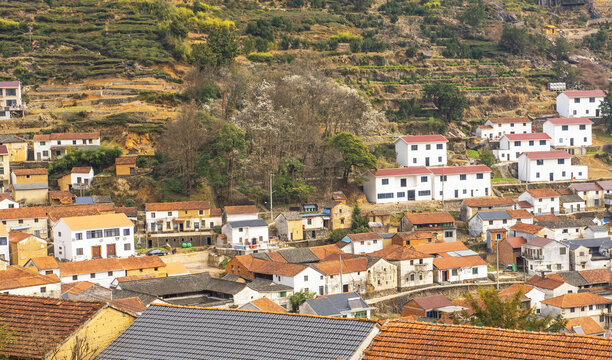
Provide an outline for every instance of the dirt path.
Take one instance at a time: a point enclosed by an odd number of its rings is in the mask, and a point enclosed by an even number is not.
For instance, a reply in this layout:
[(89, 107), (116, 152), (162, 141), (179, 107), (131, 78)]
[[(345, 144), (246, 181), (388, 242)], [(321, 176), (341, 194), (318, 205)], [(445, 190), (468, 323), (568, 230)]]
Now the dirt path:
[(612, 177), (612, 167), (606, 164), (600, 160), (596, 158), (594, 154), (588, 154), (580, 157), (582, 165), (588, 166), (589, 178), (593, 179), (608, 178)]
[(221, 270), (215, 267), (208, 266), (208, 258), (209, 254), (208, 251), (196, 251), (198, 252), (184, 253), (179, 253), (172, 255), (171, 254), (161, 257), (165, 263), (178, 262), (182, 264), (190, 273), (195, 273), (208, 272), (212, 274), (210, 275), (215, 275), (221, 272)]

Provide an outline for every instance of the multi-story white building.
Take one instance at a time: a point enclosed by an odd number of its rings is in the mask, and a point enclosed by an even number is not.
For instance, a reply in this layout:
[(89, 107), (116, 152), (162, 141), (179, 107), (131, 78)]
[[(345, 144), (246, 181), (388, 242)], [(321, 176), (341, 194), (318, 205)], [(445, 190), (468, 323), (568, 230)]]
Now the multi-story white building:
[(381, 250), (375, 252), (369, 255), (376, 256), (380, 256), (392, 264), (396, 265), (397, 269), (397, 288), (400, 289), (417, 286), (432, 285), (433, 281), (433, 255), (425, 254), (419, 252), (412, 248), (400, 245), (392, 245)]
[(468, 222), (470, 235), (476, 237), (486, 234), (488, 229), (505, 229), (507, 230), (518, 222), (529, 224), (533, 224), (533, 218), (526, 210), (497, 210), (495, 211), (482, 211), (475, 214)]
[(34, 155), (36, 161), (49, 161), (64, 156), (70, 148), (92, 148), (100, 146), (100, 132), (93, 132), (91, 133), (62, 133), (42, 134), (34, 135), (33, 141), (34, 143)]
[(345, 253), (356, 254), (360, 254), (369, 253), (383, 249), (383, 239), (381, 235), (373, 232), (367, 233), (349, 234), (345, 237), (339, 242), (337, 244)]
[(521, 255), (524, 260), (526, 270), (530, 275), (564, 271), (569, 271), (569, 247), (562, 243), (553, 239), (537, 237), (521, 246)]
[(546, 133), (527, 133), (525, 134), (504, 134), (499, 141), (499, 149), (493, 150), (494, 155), (501, 161), (516, 161), (521, 153), (535, 151), (549, 151), (551, 144), (550, 142), (551, 138)]
[(396, 152), (396, 162), (402, 166), (435, 166), (447, 164), (447, 144), (448, 140), (442, 135), (422, 135), (418, 136), (405, 136), (399, 137), (394, 141)]
[(476, 133), (480, 138), (492, 140), (496, 140), (500, 138), (505, 134), (523, 134), (532, 132), (532, 122), (526, 117), (518, 117), (516, 118), (492, 118), (487, 120), (484, 125), (477, 127)]
[(225, 206), (223, 210), (223, 222), (239, 221), (248, 220), (254, 220), (258, 219), (258, 208), (254, 205), (238, 205), (234, 206)]
[(558, 95), (556, 99), (556, 109), (560, 116), (571, 118), (574, 117), (598, 117), (601, 115), (600, 108), (601, 103), (606, 94), (603, 90), (588, 90), (586, 91), (566, 91)]
[(587, 118), (553, 118), (547, 120), (543, 125), (543, 131), (551, 137), (551, 145), (557, 147), (575, 147), (588, 146), (592, 145), (592, 126), (593, 122)]
[(432, 171), (424, 167), (408, 167), (406, 168), (380, 169), (375, 172), (371, 171), (367, 172), (366, 176), (367, 180), (363, 186), (364, 192), (368, 201), (372, 203), (389, 203), (419, 200), (430, 200), (432, 197), (432, 181), (431, 183)]
[(56, 258), (72, 261), (78, 261), (98, 258), (117, 257), (126, 257), (134, 255), (134, 225), (124, 213), (108, 214), (61, 218), (53, 227), (52, 231), (54, 243), (54, 254)]
[(0, 119), (11, 119), (11, 112), (16, 112), (23, 113), (23, 108), (20, 83), (19, 81), (0, 81)]
[(528, 182), (549, 181), (556, 181), (578, 179), (586, 179), (588, 176), (588, 166), (571, 165), (571, 160), (572, 156), (565, 150), (552, 150), (550, 151), (527, 152), (520, 155), (518, 161), (518, 176), (519, 180)]
[(195, 232), (207, 230), (211, 230), (216, 226), (222, 226), (222, 220), (220, 212), (212, 210), (209, 201), (184, 201), (182, 202), (152, 203), (145, 204), (145, 216), (147, 227), (147, 233), (166, 233)]
[(519, 195), (518, 202), (524, 201), (530, 204), (532, 207), (527, 211), (531, 211), (533, 215), (552, 214), (560, 214), (560, 194), (555, 190), (547, 188), (541, 189), (529, 189)]
[(468, 166), (458, 166), (448, 167), (428, 168), (432, 173), (432, 191), (434, 200), (466, 199), (466, 198), (490, 196), (492, 194), (491, 189), (491, 169), (484, 165), (472, 165)]
[(222, 230), (222, 234), (226, 237), (225, 241), (227, 246), (238, 250), (247, 251), (265, 250), (269, 248), (269, 241), (268, 224), (263, 219), (251, 220), (231, 221), (223, 225)]

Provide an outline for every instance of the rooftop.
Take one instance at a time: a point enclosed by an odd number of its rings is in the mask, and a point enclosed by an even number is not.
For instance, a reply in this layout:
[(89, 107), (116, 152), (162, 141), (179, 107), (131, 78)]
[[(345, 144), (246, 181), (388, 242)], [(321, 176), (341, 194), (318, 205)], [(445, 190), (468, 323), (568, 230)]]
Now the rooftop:
[(357, 258), (342, 259), (342, 261), (332, 261), (322, 262), (312, 265), (321, 271), (324, 275), (334, 275), (342, 273), (346, 274), (354, 272), (366, 271), (368, 267), (368, 257), (355, 257)]
[(73, 167), (71, 171), (71, 173), (89, 173), (92, 169), (92, 167), (90, 166), (86, 166), (82, 167)]
[(487, 197), (483, 198), (471, 198), (463, 200), (463, 202), (466, 206), (473, 207), (477, 207), (500, 206), (511, 206), (514, 204), (514, 200), (509, 197)]
[(513, 117), (515, 118), (509, 117), (505, 117), (501, 118), (491, 118), (487, 120), (495, 124), (512, 123), (531, 123), (530, 119), (526, 117)]
[(524, 283), (526, 284), (545, 289), (551, 290), (555, 289), (564, 284), (565, 281), (560, 279), (554, 279), (542, 277), (538, 275), (534, 275)]
[(427, 168), (435, 175), (444, 175), (462, 174), (475, 173), (480, 173), (491, 172), (491, 169), (485, 165), (469, 165), (465, 166), (451, 166), (435, 167)]
[(113, 213), (111, 214), (106, 214), (70, 217), (63, 217), (61, 220), (73, 231), (104, 228), (117, 227), (133, 226), (133, 222), (123, 213)]
[(594, 269), (590, 270), (585, 270), (579, 271), (579, 274), (590, 284), (612, 283), (612, 270), (608, 269)]
[(589, 316), (584, 316), (586, 317), (581, 317), (569, 319), (567, 321), (565, 328), (572, 333), (590, 335), (596, 335), (604, 333), (605, 331), (598, 323)]
[(398, 261), (416, 259), (431, 257), (434, 257), (429, 254), (425, 254), (418, 251), (413, 248), (408, 247), (399, 245), (391, 245), (387, 247), (377, 251), (371, 253), (368, 255), (381, 257), (386, 260), (391, 261)]
[(0, 81), (0, 88), (9, 88), (18, 87), (20, 86), (20, 82), (18, 81)]
[(40, 271), (41, 270), (57, 269), (59, 268), (59, 264), (55, 259), (54, 257), (50, 256), (43, 256), (45, 257), (41, 257), (31, 258), (30, 260), (35, 267)]
[(445, 212), (435, 212), (413, 213), (405, 213), (405, 217), (408, 221), (414, 225), (436, 224), (449, 223), (455, 223), (455, 220), (449, 212), (443, 211)]
[(258, 311), (269, 312), (282, 313), (287, 310), (276, 303), (264, 296), (258, 299), (252, 301), (239, 308), (244, 308), (248, 309), (253, 308)]
[(526, 243), (526, 240), (522, 237), (509, 237), (505, 240), (515, 249), (520, 249), (522, 245)]
[(525, 245), (529, 246), (538, 247), (543, 247), (555, 241), (555, 240), (548, 238), (539, 237), (535, 237), (530, 241), (525, 244)]
[(145, 211), (163, 211), (186, 210), (201, 210), (210, 209), (210, 201), (184, 201), (180, 202), (175, 202), (153, 203), (145, 203)]
[(414, 167), (404, 167), (398, 168), (378, 169), (375, 173), (373, 169), (371, 172), (376, 176), (394, 176), (417, 175), (427, 175), (432, 173), (428, 168), (421, 166), (416, 166)]
[(509, 219), (513, 218), (508, 214), (508, 212), (504, 210), (500, 210), (498, 211), (479, 211), (475, 216), (480, 218), (484, 220), (492, 220)]
[(71, 140), (94, 139), (100, 139), (100, 132), (91, 132), (89, 133), (60, 133), (44, 134), (40, 134), (34, 135), (33, 140), (36, 141), (63, 140)]
[(573, 183), (568, 186), (576, 191), (599, 191), (603, 189), (596, 183), (594, 182), (588, 182), (584, 183)]
[(478, 255), (473, 255), (469, 256), (449, 256), (434, 258), (433, 264), (436, 268), (440, 270), (445, 269), (453, 269), (478, 266), (487, 265), (487, 262)]
[(17, 289), (24, 287), (36, 286), (52, 284), (56, 284), (60, 282), (59, 278), (55, 274), (45, 275), (40, 275), (35, 268), (23, 268), (15, 266), (10, 266), (5, 270), (0, 270), (0, 291), (5, 290)]
[(358, 241), (377, 240), (382, 240), (382, 238), (379, 233), (369, 232), (367, 233), (362, 233), (348, 234), (347, 237), (353, 241)]
[(121, 157), (115, 158), (115, 165), (135, 165), (137, 162), (137, 157), (133, 156), (129, 156), (125, 157)]
[(266, 221), (262, 219), (253, 219), (255, 220), (251, 220), (231, 221), (227, 223), (233, 228), (242, 227), (267, 227), (268, 225)]
[(543, 188), (541, 189), (531, 189), (525, 190), (534, 198), (542, 198), (553, 197), (557, 197), (560, 196), (558, 192), (552, 189), (548, 188)]
[(555, 125), (573, 125), (580, 124), (589, 125), (593, 124), (593, 122), (587, 118), (551, 118), (547, 120), (547, 121)]
[(582, 97), (605, 97), (606, 93), (602, 90), (575, 90), (571, 91), (566, 91), (562, 93), (564, 94), (571, 98)]
[(46, 169), (44, 168), (33, 168), (31, 169), (13, 169), (13, 173), (17, 176), (34, 175), (47, 175), (48, 173)]
[(552, 298), (541, 301), (541, 303), (560, 308), (568, 308), (602, 304), (612, 304), (612, 299), (608, 299), (599, 295), (587, 292), (583, 292), (581, 293), (573, 293), (565, 294)]
[(111, 344), (96, 357), (100, 360), (126, 359), (137, 360), (164, 359), (170, 354), (179, 354), (186, 359), (208, 359), (223, 360), (248, 359), (252, 360), (277, 359), (322, 360), (350, 359), (367, 337), (376, 328), (376, 322), (361, 320), (242, 310), (172, 306), (152, 304), (136, 321)]
[(551, 139), (549, 135), (545, 133), (527, 133), (523, 134), (504, 134), (504, 135), (507, 139), (511, 141), (532, 140), (549, 140)]
[(240, 205), (236, 206), (225, 206), (224, 208), (224, 212), (228, 215), (250, 214), (254, 214), (258, 213), (258, 208), (254, 205)]
[(340, 316), (353, 311), (359, 311), (370, 308), (368, 304), (362, 299), (358, 293), (354, 292), (348, 292), (344, 293), (318, 296), (316, 299), (307, 300), (306, 302), (318, 316)]
[(146, 269), (158, 267), (165, 267), (165, 263), (156, 255), (154, 256), (128, 257), (126, 258), (108, 258), (68, 262), (63, 262), (59, 263), (60, 273), (62, 277), (81, 274), (100, 273), (117, 270), (127, 270)]
[(545, 151), (527, 152), (523, 153), (527, 158), (532, 160), (549, 159), (571, 158), (572, 157), (567, 151), (563, 150), (552, 150), (550, 151)]
[(438, 254), (445, 253), (451, 251), (457, 251), (468, 250), (464, 243), (460, 241), (454, 241), (456, 242), (433, 243), (429, 244), (425, 244), (412, 246), (417, 251), (427, 254)]
[(604, 190), (612, 190), (612, 180), (606, 180), (602, 181), (597, 181), (596, 183)]
[(421, 309), (428, 310), (434, 309), (447, 306), (451, 306), (453, 305), (451, 301), (443, 295), (431, 295), (433, 296), (420, 297), (411, 300), (416, 303)]
[(448, 140), (442, 135), (436, 134), (434, 135), (421, 135), (407, 136), (403, 136), (399, 137), (396, 141), (400, 139), (401, 139), (407, 143), (429, 143), (448, 142)]

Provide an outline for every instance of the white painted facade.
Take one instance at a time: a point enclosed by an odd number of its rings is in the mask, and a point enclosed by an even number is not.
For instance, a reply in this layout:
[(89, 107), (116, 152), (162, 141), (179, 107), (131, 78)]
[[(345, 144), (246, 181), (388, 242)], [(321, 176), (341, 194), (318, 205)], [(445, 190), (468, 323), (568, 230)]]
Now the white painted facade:
[(570, 119), (571, 118), (565, 119), (562, 118), (558, 119), (548, 119), (543, 125), (543, 131), (551, 137), (551, 145), (557, 147), (575, 147), (588, 146), (592, 145), (592, 122), (588, 119), (584, 118)]
[(396, 162), (400, 165), (405, 167), (414, 166), (438, 166), (447, 164), (447, 141), (442, 135), (426, 135), (422, 136), (409, 136), (399, 137), (395, 140)]
[(468, 223), (469, 225), (469, 232), (471, 236), (478, 237), (486, 233), (490, 229), (507, 229), (512, 226), (515, 225), (518, 219), (515, 219), (511, 217), (506, 218), (492, 219), (483, 219), (481, 216), (483, 212), (479, 212), (470, 219)]
[(248, 248), (256, 250), (268, 248), (269, 238), (268, 226), (263, 220), (259, 220), (236, 221), (229, 222), (223, 225), (222, 232), (227, 238), (227, 243), (232, 245), (234, 248), (244, 250)]
[(601, 116), (600, 111), (601, 102), (602, 102), (605, 95), (602, 91), (567, 91), (558, 95), (556, 99), (556, 109), (560, 116), (569, 118), (576, 117), (597, 117)]
[[(342, 247), (342, 251), (346, 253), (355, 254), (365, 254), (380, 250), (383, 248), (383, 238), (379, 236), (376, 238), (360, 240), (352, 240), (351, 236), (347, 236), (341, 240), (349, 244)], [(359, 233), (354, 235), (360, 235)]]
[(305, 267), (305, 269), (293, 276), (282, 275), (278, 274), (273, 274), (273, 281), (278, 284), (289, 286), (294, 289), (294, 293), (305, 291), (315, 292), (320, 295), (325, 295), (325, 285), (326, 283), (325, 276), (320, 272), (311, 267)]
[(550, 314), (553, 318), (561, 314), (564, 319), (572, 319), (582, 317), (590, 317), (602, 327), (604, 324), (603, 313), (609, 313), (610, 304), (606, 304), (579, 306), (568, 308), (562, 308), (544, 303), (541, 306), (541, 315), (545, 316)]
[(434, 200), (443, 200), (463, 199), (475, 197), (483, 197), (492, 195), (491, 186), (491, 170), (487, 167), (483, 165), (477, 165), (475, 166), (447, 167), (441, 168), (430, 168), (433, 174), (432, 179), (432, 191)]
[[(448, 282), (456, 282), (476, 280), (483, 279), (487, 279), (487, 265), (478, 265), (476, 266), (468, 266), (454, 269), (442, 270), (434, 268), (434, 281), (440, 284)], [(443, 282), (444, 276), (444, 272), (447, 272), (448, 280)]]
[(426, 285), (433, 285), (433, 275), (434, 271), (433, 266), (433, 257), (425, 257), (425, 258), (396, 261), (389, 261), (397, 266), (398, 274), (397, 273), (398, 284), (398, 288), (405, 288)]
[(1, 200), (0, 201), (0, 209), (19, 208), (19, 202), (14, 201), (10, 199), (5, 198)]
[(74, 148), (91, 147), (100, 146), (100, 137), (91, 138), (91, 136), (83, 137), (79, 137), (78, 134), (57, 134), (60, 135), (64, 135), (62, 139), (37, 139), (35, 136), (34, 142), (34, 155), (36, 161), (49, 161), (54, 158), (63, 156), (66, 152), (66, 148), (70, 147)]
[(0, 84), (0, 119), (5, 120), (11, 118), (11, 110), (23, 110), (22, 97), (20, 82), (16, 81), (2, 81)]
[(538, 246), (528, 243), (522, 245), (521, 250), (521, 255), (525, 262), (525, 267), (529, 275), (558, 272), (565, 271), (569, 271), (569, 247), (557, 241), (552, 240), (547, 244), (543, 246)]
[(73, 189), (89, 188), (94, 178), (94, 172), (93, 168), (90, 167), (89, 172), (87, 173), (79, 173), (71, 172), (70, 176), (71, 178), (71, 184)]
[(17, 288), (14, 289), (4, 290), (1, 292), (13, 295), (31, 296), (46, 297), (59, 298), (61, 295), (61, 282), (55, 282), (57, 283), (52, 283), (41, 285), (30, 286)]
[(4, 228), (4, 226), (1, 226), (0, 229), (3, 229), (2, 234), (0, 234), (0, 261), (4, 261), (8, 264), (10, 261), (10, 252), (9, 237)]
[(519, 156), (518, 163), (518, 176), (520, 181), (533, 182), (561, 181), (576, 179), (586, 179), (588, 176), (588, 166), (571, 165), (571, 156), (564, 151), (567, 155), (562, 154), (557, 151), (550, 151), (550, 156), (544, 157), (538, 154), (543, 154), (542, 152), (528, 153), (524, 153)]
[(415, 168), (380, 169), (374, 174), (368, 170), (365, 176), (367, 180), (362, 187), (369, 202), (378, 204), (383, 203), (393, 203), (420, 200), (431, 200), (432, 196), (432, 190), (431, 179), (432, 175), (430, 170), (424, 167), (419, 167)]
[(533, 216), (534, 215), (553, 214), (558, 215), (560, 212), (560, 206), (559, 195), (552, 195), (549, 197), (535, 197), (527, 191), (525, 191), (519, 195), (518, 201), (526, 201), (532, 205)]
[(505, 134), (517, 134), (532, 133), (532, 122), (527, 118), (491, 118), (485, 122), (484, 126), (477, 128), (476, 132), (479, 137), (484, 139), (495, 140), (500, 139)]
[(497, 159), (501, 161), (516, 161), (522, 152), (541, 151), (549, 151), (551, 144), (550, 137), (545, 134), (541, 134), (531, 133), (535, 136), (508, 136), (506, 135), (502, 136), (499, 142), (499, 149), (492, 150)]
[(60, 273), (60, 279), (62, 283), (70, 283), (82, 281), (86, 281), (97, 284), (101, 286), (109, 288), (115, 279), (121, 277), (126, 277), (126, 270), (122, 269), (113, 269), (115, 270), (110, 270), (98, 272), (78, 274), (72, 275), (63, 276), (62, 277)]

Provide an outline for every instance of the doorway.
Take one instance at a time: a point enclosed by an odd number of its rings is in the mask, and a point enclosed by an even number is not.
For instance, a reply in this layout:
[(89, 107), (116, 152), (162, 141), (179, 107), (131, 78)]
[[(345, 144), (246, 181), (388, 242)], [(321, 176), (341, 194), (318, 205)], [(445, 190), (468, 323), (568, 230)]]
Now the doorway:
[(116, 244), (108, 244), (106, 245), (107, 251), (107, 257), (112, 257), (116, 256)]
[(425, 160), (425, 166), (430, 166), (430, 161), (429, 157), (426, 157)]
[(407, 192), (407, 200), (410, 201), (412, 200), (413, 202), (415, 199), (415, 192), (414, 190), (410, 190), (408, 191)]
[(554, 181), (554, 173), (549, 173), (549, 181)]
[(92, 246), (92, 258), (101, 258), (101, 246)]

